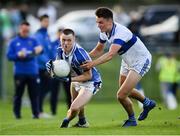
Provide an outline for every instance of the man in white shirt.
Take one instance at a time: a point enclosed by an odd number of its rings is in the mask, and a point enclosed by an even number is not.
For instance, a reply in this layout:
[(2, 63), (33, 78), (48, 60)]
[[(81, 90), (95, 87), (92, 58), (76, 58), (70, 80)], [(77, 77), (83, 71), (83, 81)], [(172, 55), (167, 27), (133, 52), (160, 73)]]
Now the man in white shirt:
[[(90, 53), (90, 57), (99, 57), (94, 60), (80, 66), (85, 69), (89, 69), (100, 64), (110, 61), (116, 54), (122, 55), (122, 60), (120, 73), (119, 80), (119, 85), (120, 87), (117, 93), (117, 99), (122, 105), (126, 111), (128, 115), (128, 119), (126, 121), (123, 125), (123, 127), (136, 126), (137, 124), (134, 113), (132, 101), (131, 102), (130, 97), (138, 100), (143, 103), (143, 111), (140, 115), (138, 119), (140, 121), (145, 119), (148, 115), (149, 111), (155, 107), (156, 103), (152, 100), (149, 99), (141, 94), (134, 88), (141, 79), (149, 70), (151, 65), (151, 61), (152, 57), (150, 53), (142, 42), (137, 36), (133, 35), (131, 31), (127, 28), (113, 21), (113, 14), (111, 10), (105, 7), (100, 7), (95, 11), (96, 17), (96, 21), (98, 26), (101, 31), (98, 44)], [(108, 53), (103, 54), (104, 45), (106, 41), (110, 43), (110, 47)]]

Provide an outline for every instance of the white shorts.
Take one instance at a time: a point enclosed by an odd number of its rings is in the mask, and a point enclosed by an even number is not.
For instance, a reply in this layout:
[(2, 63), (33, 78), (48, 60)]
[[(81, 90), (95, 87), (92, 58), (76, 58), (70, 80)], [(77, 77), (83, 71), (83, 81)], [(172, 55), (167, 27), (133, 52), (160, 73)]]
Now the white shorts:
[(151, 66), (152, 57), (150, 53), (142, 42), (139, 38), (137, 38), (137, 42), (125, 53), (122, 56), (121, 68), (120, 73), (122, 75), (127, 76), (127, 75), (129, 72), (129, 70), (133, 70), (135, 71), (142, 77), (148, 72)]
[(148, 72), (151, 66), (151, 59), (147, 58), (146, 59), (137, 61), (137, 62), (132, 65), (131, 66), (126, 63), (124, 63), (126, 62), (122, 60), (121, 65), (120, 74), (126, 76), (127, 76), (130, 70), (134, 70), (135, 71), (142, 77)]
[(101, 80), (100, 82), (95, 82), (89, 81), (87, 82), (82, 82), (84, 83), (80, 82), (72, 82), (71, 84), (75, 87), (75, 91), (79, 92), (81, 89), (84, 89), (88, 91), (92, 92), (92, 94), (96, 94), (98, 92), (102, 85), (102, 84)]

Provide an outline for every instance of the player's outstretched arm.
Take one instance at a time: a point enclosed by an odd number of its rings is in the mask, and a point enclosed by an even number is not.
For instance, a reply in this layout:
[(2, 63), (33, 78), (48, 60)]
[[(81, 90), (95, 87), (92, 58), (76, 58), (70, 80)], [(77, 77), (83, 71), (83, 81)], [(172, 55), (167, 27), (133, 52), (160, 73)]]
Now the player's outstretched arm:
[(89, 69), (98, 65), (101, 64), (105, 63), (112, 59), (114, 55), (115, 56), (116, 55), (121, 47), (120, 45), (112, 44), (108, 52), (101, 56), (95, 60), (88, 62), (80, 66), (85, 69)]
[(101, 56), (104, 52), (104, 44), (103, 44), (99, 42), (98, 42), (95, 48), (91, 51), (90, 51), (89, 55), (93, 58), (95, 58)]

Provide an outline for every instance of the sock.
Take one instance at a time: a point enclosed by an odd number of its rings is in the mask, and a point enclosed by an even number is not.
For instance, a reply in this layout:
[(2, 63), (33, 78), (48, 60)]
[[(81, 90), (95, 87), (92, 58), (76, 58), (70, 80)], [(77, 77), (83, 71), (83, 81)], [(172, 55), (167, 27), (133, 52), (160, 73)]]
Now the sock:
[(69, 119), (68, 118), (64, 118), (63, 122), (65, 122), (69, 123)]
[(79, 122), (81, 125), (86, 123), (86, 118), (84, 117), (79, 117)]
[(135, 117), (134, 113), (131, 115), (129, 115), (129, 120), (134, 121), (136, 120)]
[(150, 103), (150, 99), (146, 97), (144, 100), (143, 105), (145, 107), (149, 105)]

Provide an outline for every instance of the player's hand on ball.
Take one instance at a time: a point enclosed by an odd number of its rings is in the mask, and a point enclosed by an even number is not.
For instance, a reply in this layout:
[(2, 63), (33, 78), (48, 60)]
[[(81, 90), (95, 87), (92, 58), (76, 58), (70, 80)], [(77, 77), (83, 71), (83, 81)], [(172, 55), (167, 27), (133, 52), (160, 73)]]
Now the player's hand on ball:
[(50, 60), (46, 63), (46, 70), (49, 71), (47, 72), (51, 74), (51, 72), (53, 68), (53, 62), (54, 61)]

